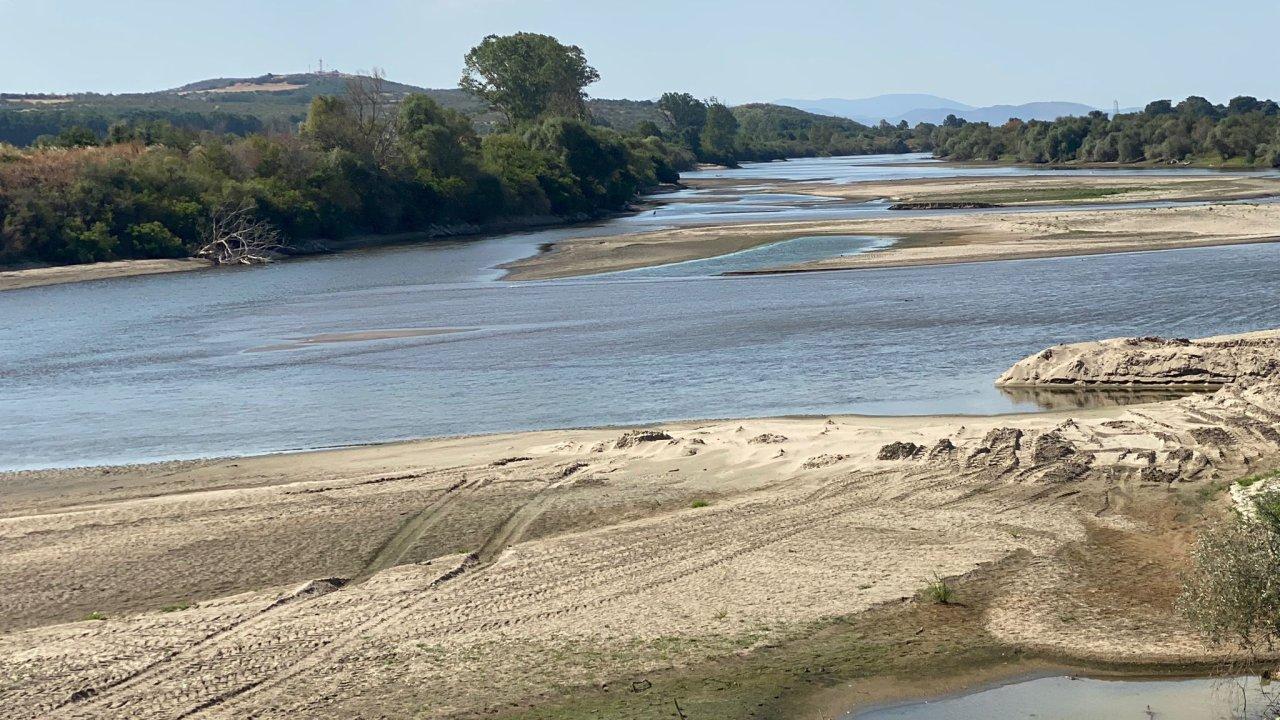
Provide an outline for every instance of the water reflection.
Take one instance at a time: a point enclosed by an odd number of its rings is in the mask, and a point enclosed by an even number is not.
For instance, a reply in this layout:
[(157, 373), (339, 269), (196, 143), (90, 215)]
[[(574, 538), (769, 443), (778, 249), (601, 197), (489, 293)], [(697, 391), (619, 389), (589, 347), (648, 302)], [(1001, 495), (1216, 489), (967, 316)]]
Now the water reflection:
[(1086, 388), (1067, 387), (1000, 387), (1000, 392), (1016, 404), (1033, 404), (1041, 409), (1050, 411), (1101, 408), (1159, 402), (1174, 399), (1201, 392), (1212, 392), (1217, 388), (1173, 389)]

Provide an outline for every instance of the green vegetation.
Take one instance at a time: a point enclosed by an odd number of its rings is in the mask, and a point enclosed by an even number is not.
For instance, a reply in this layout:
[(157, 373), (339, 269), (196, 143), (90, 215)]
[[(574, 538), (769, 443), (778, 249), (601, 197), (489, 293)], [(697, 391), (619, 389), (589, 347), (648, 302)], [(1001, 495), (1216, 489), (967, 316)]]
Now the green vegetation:
[(691, 504), (691, 508), (695, 508), (693, 509), (708, 507), (710, 503), (705, 500), (694, 500)]
[(920, 592), (920, 596), (924, 599), (934, 604), (948, 605), (953, 603), (955, 599), (955, 589), (942, 577), (935, 575), (934, 580), (927, 584)]
[(742, 161), (763, 161), (797, 157), (899, 153), (930, 150), (932, 146), (904, 124), (868, 127), (848, 119), (818, 115), (789, 107), (767, 104), (747, 104), (730, 109), (714, 99), (704, 102), (687, 93), (668, 92), (656, 102), (663, 119), (662, 125), (644, 120), (636, 125), (635, 133), (659, 136), (671, 143), (683, 145), (701, 161), (733, 166)]
[(88, 615), (85, 619), (91, 621), (104, 621), (108, 618), (105, 614), (97, 611), (95, 611)]
[(182, 603), (173, 604), (162, 607), (160, 611), (163, 613), (179, 612), (187, 610), (192, 607), (190, 603), (186, 602), (180, 602)]
[(1050, 122), (1012, 120), (996, 128), (984, 123), (969, 123), (950, 115), (940, 127), (918, 125), (914, 133), (921, 137), (927, 134), (936, 156), (952, 159), (1034, 163), (1149, 163), (1219, 165), (1239, 167), (1280, 167), (1280, 107), (1273, 101), (1244, 96), (1232, 99), (1226, 106), (1213, 104), (1203, 98), (1193, 96), (1175, 105), (1166, 99), (1152, 102), (1141, 112), (1122, 114), (1110, 118), (1103, 112), (1094, 112), (1082, 117), (1064, 117)]
[(483, 100), (506, 117), (508, 122), (526, 122), (549, 116), (571, 117), (581, 119), (587, 118), (585, 87), (599, 80), (599, 73), (587, 63), (582, 50), (576, 46), (565, 46), (551, 36), (522, 32), (507, 36), (488, 36), (465, 56), (465, 70), (459, 84), (462, 89)]
[(1179, 604), (1184, 615), (1213, 643), (1235, 643), (1249, 650), (1269, 650), (1280, 636), (1280, 494), (1271, 493), (1254, 499), (1253, 512), (1239, 513), (1202, 533), (1192, 553), (1193, 565), (1186, 578)]
[[(298, 135), (230, 135), (184, 129), (165, 122), (113, 126), (103, 139), (83, 128), (70, 128), (26, 151), (0, 145), (0, 263), (39, 262), (61, 264), (133, 258), (181, 257), (196, 254), (217, 230), (217, 217), (242, 212), (287, 250), (311, 240), (365, 233), (396, 233), (530, 216), (584, 218), (621, 209), (643, 188), (677, 180), (679, 170), (691, 165), (692, 155), (653, 137), (632, 137), (561, 114), (569, 94), (580, 98), (581, 88), (567, 90), (561, 81), (521, 89), (520, 108), (502, 106), (513, 119), (482, 138), (465, 116), (420, 93), (400, 96), (376, 73), (347, 79), (342, 95), (316, 95)], [(541, 40), (525, 51), (545, 53), (542, 65), (575, 64), (581, 51)], [(485, 70), (498, 86), (516, 82), (496, 71)], [(478, 69), (486, 68), (479, 47), (471, 55)], [(525, 118), (529, 107), (542, 108), (538, 117)], [(502, 39), (488, 38), (489, 52)]]
[(1280, 470), (1274, 470), (1269, 472), (1256, 474), (1242, 478), (1236, 481), (1237, 485), (1243, 488), (1247, 488), (1259, 482), (1280, 477)]

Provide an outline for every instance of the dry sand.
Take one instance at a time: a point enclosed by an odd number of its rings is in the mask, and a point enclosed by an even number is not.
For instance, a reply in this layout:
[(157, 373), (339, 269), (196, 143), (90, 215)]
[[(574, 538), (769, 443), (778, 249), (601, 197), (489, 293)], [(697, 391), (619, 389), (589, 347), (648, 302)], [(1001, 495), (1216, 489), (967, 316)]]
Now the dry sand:
[[(1091, 176), (1034, 175), (947, 178), (843, 183), (760, 181), (759, 189), (771, 192), (795, 193), (859, 201), (886, 199), (895, 201), (928, 203), (983, 202), (1014, 206), (1128, 203), (1163, 201), (1216, 201), (1258, 198), (1280, 194), (1280, 179), (1253, 174), (1185, 175), (1134, 174), (1108, 170)], [(714, 188), (725, 182), (690, 180), (690, 186)]]
[[(8, 474), (0, 483), (0, 704), (11, 718), (461, 717), (522, 712), (590, 694), (649, 702), (618, 682), (717, 663), (750, 661), (832, 622), (903, 605), (931, 576), (986, 578), (991, 588), (963, 622), (994, 645), (1099, 662), (1188, 663), (1216, 657), (1183, 627), (1172, 608), (1177, 573), (1196, 518), (1165, 511), (1219, 483), (1270, 466), (1280, 452), (1280, 385), (1241, 382), (1214, 394), (1128, 408), (985, 418), (790, 418), (669, 424), (660, 431), (595, 429), (449, 439), (234, 460)], [(887, 624), (904, 643), (958, 621), (942, 615)], [(927, 657), (951, 646), (924, 644)]]
[(507, 265), (509, 279), (524, 280), (572, 276), (636, 268), (714, 256), (782, 240), (813, 235), (869, 235), (899, 238), (894, 245), (878, 251), (756, 271), (766, 273), (897, 267), (1097, 254), (1265, 242), (1280, 239), (1280, 204), (1225, 204), (1168, 208), (1027, 212), (990, 212), (925, 216), (908, 214), (884, 219), (742, 224), (675, 229), (635, 235), (575, 239), (557, 243), (551, 251)]
[(1006, 387), (1067, 386), (1159, 386), (1165, 388), (1184, 386), (1217, 386), (1248, 378), (1263, 379), (1280, 377), (1280, 331), (1268, 330), (1258, 332), (1198, 339), (1145, 337), (1141, 338), (1119, 338), (1054, 346), (1017, 363), (997, 380), (997, 385)]
[(197, 258), (173, 259), (131, 260), (0, 271), (0, 291), (11, 290), (55, 284), (144, 275), (190, 271), (213, 267), (209, 261)]

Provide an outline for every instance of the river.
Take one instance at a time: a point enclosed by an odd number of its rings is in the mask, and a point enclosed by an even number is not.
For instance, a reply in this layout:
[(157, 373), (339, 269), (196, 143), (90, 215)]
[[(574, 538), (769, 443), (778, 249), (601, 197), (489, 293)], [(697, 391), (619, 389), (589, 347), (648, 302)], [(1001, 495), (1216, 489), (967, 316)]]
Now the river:
[[(0, 292), (0, 470), (269, 452), (432, 436), (719, 417), (846, 413), (891, 414), (988, 413), (1036, 410), (1045, 398), (1002, 394), (990, 383), (1011, 362), (1053, 343), (1132, 334), (1198, 336), (1280, 326), (1274, 271), (1277, 246), (1262, 245), (936, 267), (725, 278), (717, 272), (806, 253), (858, 252), (885, 242), (879, 238), (824, 238), (827, 248), (795, 242), (724, 258), (611, 275), (543, 282), (505, 282), (497, 265), (526, 256), (559, 238), (739, 219), (833, 216), (885, 212), (883, 203), (853, 203), (722, 188), (712, 192), (677, 194), (655, 209), (592, 226), (513, 234), (485, 239), (399, 245), (247, 268), (120, 279)], [(774, 177), (831, 181), (1043, 172), (1018, 168), (964, 168), (884, 156), (771, 163), (721, 173), (743, 178)], [(349, 333), (442, 328), (455, 332), (358, 339)]]

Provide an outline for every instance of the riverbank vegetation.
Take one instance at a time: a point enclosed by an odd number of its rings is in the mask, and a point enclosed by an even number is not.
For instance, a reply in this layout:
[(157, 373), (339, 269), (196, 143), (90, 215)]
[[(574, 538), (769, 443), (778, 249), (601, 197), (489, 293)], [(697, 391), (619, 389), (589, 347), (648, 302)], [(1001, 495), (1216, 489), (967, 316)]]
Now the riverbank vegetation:
[(869, 127), (845, 118), (822, 116), (785, 106), (756, 103), (729, 108), (715, 99), (701, 101), (689, 93), (667, 92), (656, 103), (665, 121), (661, 124), (650, 122), (637, 126), (637, 133), (680, 144), (703, 162), (734, 166), (741, 161), (766, 161), (794, 157), (856, 155), (926, 151), (932, 148), (926, 132), (919, 134), (902, 123), (894, 125), (882, 122), (879, 126)]
[[(1253, 653), (1272, 651), (1280, 637), (1280, 495), (1272, 490), (1247, 498), (1247, 506), (1239, 509), (1229, 518), (1202, 533), (1192, 554), (1193, 566), (1187, 577), (1180, 604), (1184, 614), (1214, 644), (1230, 643)], [(1238, 484), (1241, 489), (1247, 489), (1254, 483), (1248, 478)]]
[(217, 215), (244, 211), (277, 231), (283, 248), (297, 248), (308, 240), (364, 233), (393, 233), (536, 216), (572, 219), (622, 209), (641, 189), (678, 179), (678, 170), (691, 165), (692, 155), (655, 137), (633, 137), (587, 123), (579, 108), (563, 104), (566, 94), (579, 97), (594, 71), (571, 78), (561, 72), (581, 52), (544, 36), (519, 35), (498, 50), (533, 58), (514, 75), (507, 70), (502, 52), (486, 59), (477, 55), (495, 40), (488, 39), (468, 56), (468, 71), (489, 72), (492, 85), (517, 88), (521, 96), (484, 95), (480, 87), (471, 88), (510, 118), (500, 131), (480, 136), (466, 117), (418, 94), (393, 103), (379, 76), (350, 78), (342, 95), (316, 97), (298, 134), (251, 134), (245, 137), (179, 128), (164, 122), (114, 125), (103, 139), (83, 128), (68, 128), (40, 148), (0, 148), (0, 262), (80, 263), (131, 258), (184, 257), (199, 251)]
[(1280, 109), (1275, 102), (1244, 96), (1232, 99), (1227, 105), (1216, 105), (1201, 97), (1192, 96), (1174, 105), (1169, 99), (1151, 102), (1140, 112), (1111, 115), (1096, 111), (1082, 117), (1066, 117), (1051, 121), (1023, 122), (1015, 119), (997, 127), (984, 123), (968, 123), (953, 116), (929, 132), (929, 141), (938, 157), (949, 159), (1031, 163), (1137, 163), (1261, 167), (1280, 167)]

